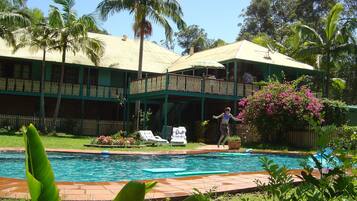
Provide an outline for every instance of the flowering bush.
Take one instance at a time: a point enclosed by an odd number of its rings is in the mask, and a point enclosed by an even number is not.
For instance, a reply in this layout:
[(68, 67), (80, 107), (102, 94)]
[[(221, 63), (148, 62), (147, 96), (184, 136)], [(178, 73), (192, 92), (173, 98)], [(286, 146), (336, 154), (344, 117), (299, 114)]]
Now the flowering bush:
[(132, 137), (128, 137), (114, 136), (115, 137), (109, 136), (100, 136), (93, 140), (92, 144), (107, 145), (132, 145), (136, 144), (137, 141)]
[(115, 139), (113, 142), (114, 145), (132, 145), (136, 144), (136, 140), (134, 138), (130, 137), (122, 137)]
[(323, 122), (321, 111), (322, 111), (323, 106), (320, 100), (313, 95), (309, 88), (305, 86), (299, 87), (299, 90), (296, 90), (294, 85), (289, 83), (270, 83), (257, 92), (253, 95), (243, 99), (238, 103), (241, 110), (237, 118), (241, 120), (243, 123), (252, 125), (256, 127), (258, 131), (266, 141), (275, 142), (279, 139), (284, 141), (284, 133), (292, 129), (306, 129), (310, 123), (319, 124)]
[(113, 142), (113, 140), (111, 136), (100, 136), (96, 138), (95, 142), (96, 144), (107, 145), (111, 145)]

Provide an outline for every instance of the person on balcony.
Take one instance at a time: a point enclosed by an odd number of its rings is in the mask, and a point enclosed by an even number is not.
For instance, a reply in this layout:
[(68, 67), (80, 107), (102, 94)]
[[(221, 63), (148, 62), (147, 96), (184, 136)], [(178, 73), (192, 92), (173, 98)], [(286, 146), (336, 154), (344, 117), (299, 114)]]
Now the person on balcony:
[(244, 84), (252, 84), (254, 80), (253, 76), (248, 72), (245, 72), (243, 75), (243, 80)]
[(220, 128), (220, 132), (221, 134), (219, 140), (217, 144), (218, 149), (222, 143), (223, 148), (230, 134), (230, 131), (229, 120), (232, 119), (235, 121), (239, 121), (238, 119), (231, 114), (231, 109), (230, 107), (226, 107), (224, 110), (224, 113), (221, 114), (217, 116), (213, 115), (214, 120), (215, 119), (217, 119), (221, 118)]

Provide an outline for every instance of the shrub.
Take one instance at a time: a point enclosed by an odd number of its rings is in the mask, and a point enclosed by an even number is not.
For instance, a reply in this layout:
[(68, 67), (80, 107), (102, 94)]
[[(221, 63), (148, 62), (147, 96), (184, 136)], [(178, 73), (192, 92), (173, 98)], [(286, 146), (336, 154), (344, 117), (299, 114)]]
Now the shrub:
[(208, 128), (208, 126), (209, 120), (204, 120), (206, 121), (196, 121), (194, 124), (194, 138), (193, 140), (195, 141), (204, 143), (205, 141), (205, 135)]
[(113, 138), (110, 136), (100, 136), (96, 138), (95, 143), (95, 144), (108, 145), (112, 145), (113, 143)]
[(241, 111), (237, 117), (244, 123), (256, 127), (263, 140), (270, 142), (276, 142), (278, 138), (281, 141), (285, 140), (283, 134), (292, 129), (299, 130), (306, 130), (312, 121), (315, 124), (319, 124), (323, 121), (321, 113), (323, 106), (320, 100), (313, 95), (310, 89), (305, 86), (301, 86), (296, 90), (296, 86), (290, 83), (270, 83), (257, 92), (253, 95), (243, 99), (239, 103)]
[(345, 126), (341, 127), (337, 133), (336, 139), (335, 137), (330, 144), (336, 149), (345, 152), (352, 151), (356, 151), (357, 149), (357, 126)]
[(262, 158), (261, 161), (263, 168), (268, 172), (269, 176), (268, 182), (263, 183), (258, 180), (256, 182), (258, 186), (267, 192), (267, 195), (262, 200), (296, 201), (298, 200), (305, 201), (326, 201), (349, 200), (356, 200), (357, 195), (355, 177), (350, 175), (346, 174), (346, 169), (344, 166), (336, 167), (332, 170), (325, 172), (322, 163), (315, 157), (311, 155), (314, 163), (312, 165), (317, 168), (319, 174), (319, 178), (316, 178), (313, 173), (313, 168), (306, 162), (302, 164), (304, 169), (301, 173), (301, 176), (297, 175), (301, 180), (300, 185), (296, 186), (293, 185), (293, 178), (285, 167), (280, 167), (273, 162), (273, 161), (266, 158)]
[(78, 120), (72, 119), (65, 119), (61, 124), (59, 130), (61, 130), (63, 132), (69, 133), (73, 134), (77, 132), (77, 128), (79, 124)]
[(348, 110), (347, 106), (344, 102), (335, 100), (324, 99), (322, 100), (323, 106), (323, 111), (324, 121), (324, 125), (331, 125), (333, 124), (337, 126), (341, 126), (347, 123), (347, 118), (348, 120), (347, 114), (348, 116)]
[(239, 136), (235, 135), (234, 136), (230, 136), (228, 137), (228, 141), (241, 141), (241, 138)]
[(130, 137), (121, 137), (113, 140), (113, 145), (132, 145), (136, 144), (136, 140), (134, 138)]
[(111, 136), (100, 136), (96, 138), (92, 141), (92, 144), (107, 145), (132, 145), (137, 144), (138, 141), (133, 137), (124, 137), (118, 134), (117, 135)]

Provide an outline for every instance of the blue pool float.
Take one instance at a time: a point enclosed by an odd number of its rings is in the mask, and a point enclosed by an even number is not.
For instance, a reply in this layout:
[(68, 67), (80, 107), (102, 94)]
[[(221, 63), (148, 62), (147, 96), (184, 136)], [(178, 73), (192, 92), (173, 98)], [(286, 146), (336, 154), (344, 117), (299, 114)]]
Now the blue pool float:
[(143, 169), (143, 171), (153, 173), (165, 173), (180, 172), (186, 171), (186, 168), (153, 168), (149, 169)]
[(109, 155), (111, 153), (107, 150), (104, 150), (100, 153), (103, 155)]
[[(337, 157), (332, 155), (333, 151), (333, 149), (329, 148), (325, 148), (322, 153), (320, 152), (314, 154), (314, 156), (321, 164), (322, 168), (330, 169), (334, 169), (335, 167), (343, 165), (342, 164), (342, 163)], [(308, 160), (308, 166), (313, 167), (311, 168), (316, 168), (316, 165), (312, 157), (309, 157)]]
[(176, 176), (186, 176), (199, 175), (214, 174), (220, 174), (229, 173), (229, 171), (195, 171), (191, 172), (180, 172), (173, 174)]

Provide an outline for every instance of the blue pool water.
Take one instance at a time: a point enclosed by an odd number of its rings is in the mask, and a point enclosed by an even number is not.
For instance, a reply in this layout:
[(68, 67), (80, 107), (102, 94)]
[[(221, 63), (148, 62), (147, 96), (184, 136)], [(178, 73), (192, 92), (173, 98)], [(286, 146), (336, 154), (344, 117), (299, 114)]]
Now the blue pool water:
[[(189, 155), (113, 155), (88, 154), (76, 154), (54, 153), (49, 153), (48, 156), (55, 173), (56, 181), (107, 181), (138, 180), (177, 177), (172, 173), (153, 173), (145, 171), (142, 169), (157, 168), (183, 168), (190, 172), (201, 171), (220, 171), (237, 172), (258, 171), (263, 170), (258, 158), (265, 156), (274, 160), (277, 164), (286, 166), (290, 169), (298, 169), (300, 162), (305, 158), (280, 155), (255, 154), (247, 155), (233, 155), (216, 153)], [(0, 177), (25, 178), (24, 161), (24, 153), (4, 152), (0, 152)]]

